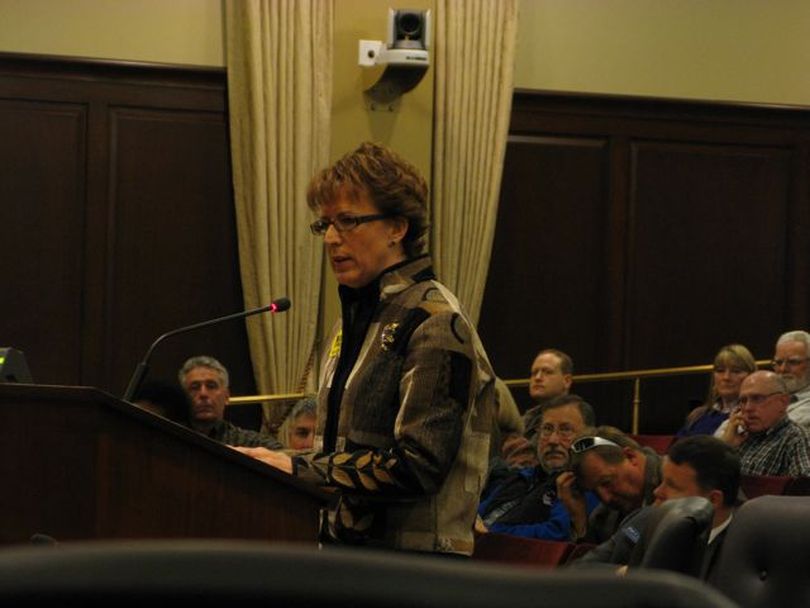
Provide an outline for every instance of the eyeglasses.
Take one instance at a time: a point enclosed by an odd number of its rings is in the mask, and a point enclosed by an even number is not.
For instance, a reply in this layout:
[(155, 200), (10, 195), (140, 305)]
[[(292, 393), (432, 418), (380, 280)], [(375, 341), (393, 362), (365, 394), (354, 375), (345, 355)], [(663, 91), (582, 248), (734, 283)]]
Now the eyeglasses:
[(779, 359), (774, 359), (771, 364), (774, 369), (776, 369), (783, 366), (792, 368), (800, 365), (804, 362), (808, 360), (808, 358), (797, 358)]
[(351, 230), (364, 223), (384, 219), (391, 217), (389, 214), (373, 214), (369, 215), (362, 215), (358, 216), (348, 215), (339, 215), (332, 220), (321, 218), (315, 221), (310, 224), (310, 230), (314, 235), (321, 236), (326, 233), (330, 225), (334, 227), (338, 232), (346, 232)]
[(757, 406), (763, 403), (771, 397), (775, 395), (780, 395), (785, 393), (777, 391), (766, 395), (758, 394), (753, 394), (742, 396), (738, 399), (738, 403), (741, 407), (749, 404), (753, 406)]
[(577, 432), (574, 427), (563, 425), (556, 427), (550, 424), (544, 424), (540, 427), (539, 432), (540, 436), (546, 438), (551, 436), (555, 431), (563, 439), (567, 440), (574, 436)]
[(579, 454), (598, 446), (610, 446), (622, 449), (619, 445), (613, 441), (596, 436), (585, 436), (587, 437), (582, 437), (573, 442), (570, 449), (574, 454)]

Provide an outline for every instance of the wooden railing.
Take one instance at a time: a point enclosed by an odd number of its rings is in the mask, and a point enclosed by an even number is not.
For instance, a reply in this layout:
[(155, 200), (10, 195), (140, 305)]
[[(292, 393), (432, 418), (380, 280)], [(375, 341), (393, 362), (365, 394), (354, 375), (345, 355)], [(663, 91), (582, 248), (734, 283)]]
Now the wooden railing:
[[(631, 433), (639, 434), (639, 422), (641, 406), (641, 380), (646, 379), (701, 374), (706, 374), (712, 371), (713, 365), (702, 365), (614, 372), (573, 375), (573, 382), (577, 384), (584, 383), (616, 381), (633, 381), (632, 418)], [(230, 404), (235, 405), (255, 403), (269, 403), (299, 399), (306, 396), (302, 393), (289, 393), (287, 394), (271, 394), (235, 397), (230, 398)], [(530, 378), (503, 380), (509, 388), (523, 388), (529, 386)], [(770, 360), (756, 361), (758, 367), (770, 367)]]

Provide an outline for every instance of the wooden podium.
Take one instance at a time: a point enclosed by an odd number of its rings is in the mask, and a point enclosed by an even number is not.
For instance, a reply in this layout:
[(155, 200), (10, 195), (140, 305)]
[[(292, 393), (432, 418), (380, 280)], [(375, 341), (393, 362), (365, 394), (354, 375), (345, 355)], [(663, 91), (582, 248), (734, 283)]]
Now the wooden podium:
[(37, 532), (62, 541), (85, 539), (185, 538), (224, 538), (299, 541), (316, 544), (319, 511), (329, 497), (322, 491), (181, 426), (158, 417), (94, 388), (0, 384), (0, 543), (25, 543)]

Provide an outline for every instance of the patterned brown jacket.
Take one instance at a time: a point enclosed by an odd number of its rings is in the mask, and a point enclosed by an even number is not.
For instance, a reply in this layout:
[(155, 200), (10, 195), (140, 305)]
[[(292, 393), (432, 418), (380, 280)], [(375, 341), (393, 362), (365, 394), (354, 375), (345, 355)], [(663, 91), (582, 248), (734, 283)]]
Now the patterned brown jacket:
[[(478, 501), (485, 480), (494, 412), (494, 375), (478, 336), (453, 295), (435, 279), (427, 257), (419, 257), (386, 270), (375, 285), (366, 331), (343, 294), (343, 321), (336, 325), (322, 361), (314, 453), (293, 458), (294, 475), (343, 490), (337, 506), (328, 513), (328, 534), (338, 541), (417, 551), (472, 554), (473, 527)], [(355, 349), (350, 345), (353, 322), (360, 323), (360, 332), (354, 327)], [(342, 388), (332, 383), (336, 376), (347, 378)]]

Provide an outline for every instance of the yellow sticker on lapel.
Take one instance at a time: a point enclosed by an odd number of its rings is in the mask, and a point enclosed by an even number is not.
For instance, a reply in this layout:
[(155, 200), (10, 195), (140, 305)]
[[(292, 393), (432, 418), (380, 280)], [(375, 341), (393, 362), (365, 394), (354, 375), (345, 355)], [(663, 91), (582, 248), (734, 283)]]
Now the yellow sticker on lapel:
[(335, 358), (339, 356), (341, 348), (342, 340), (342, 329), (340, 329), (335, 336), (335, 337), (329, 351), (329, 358)]

